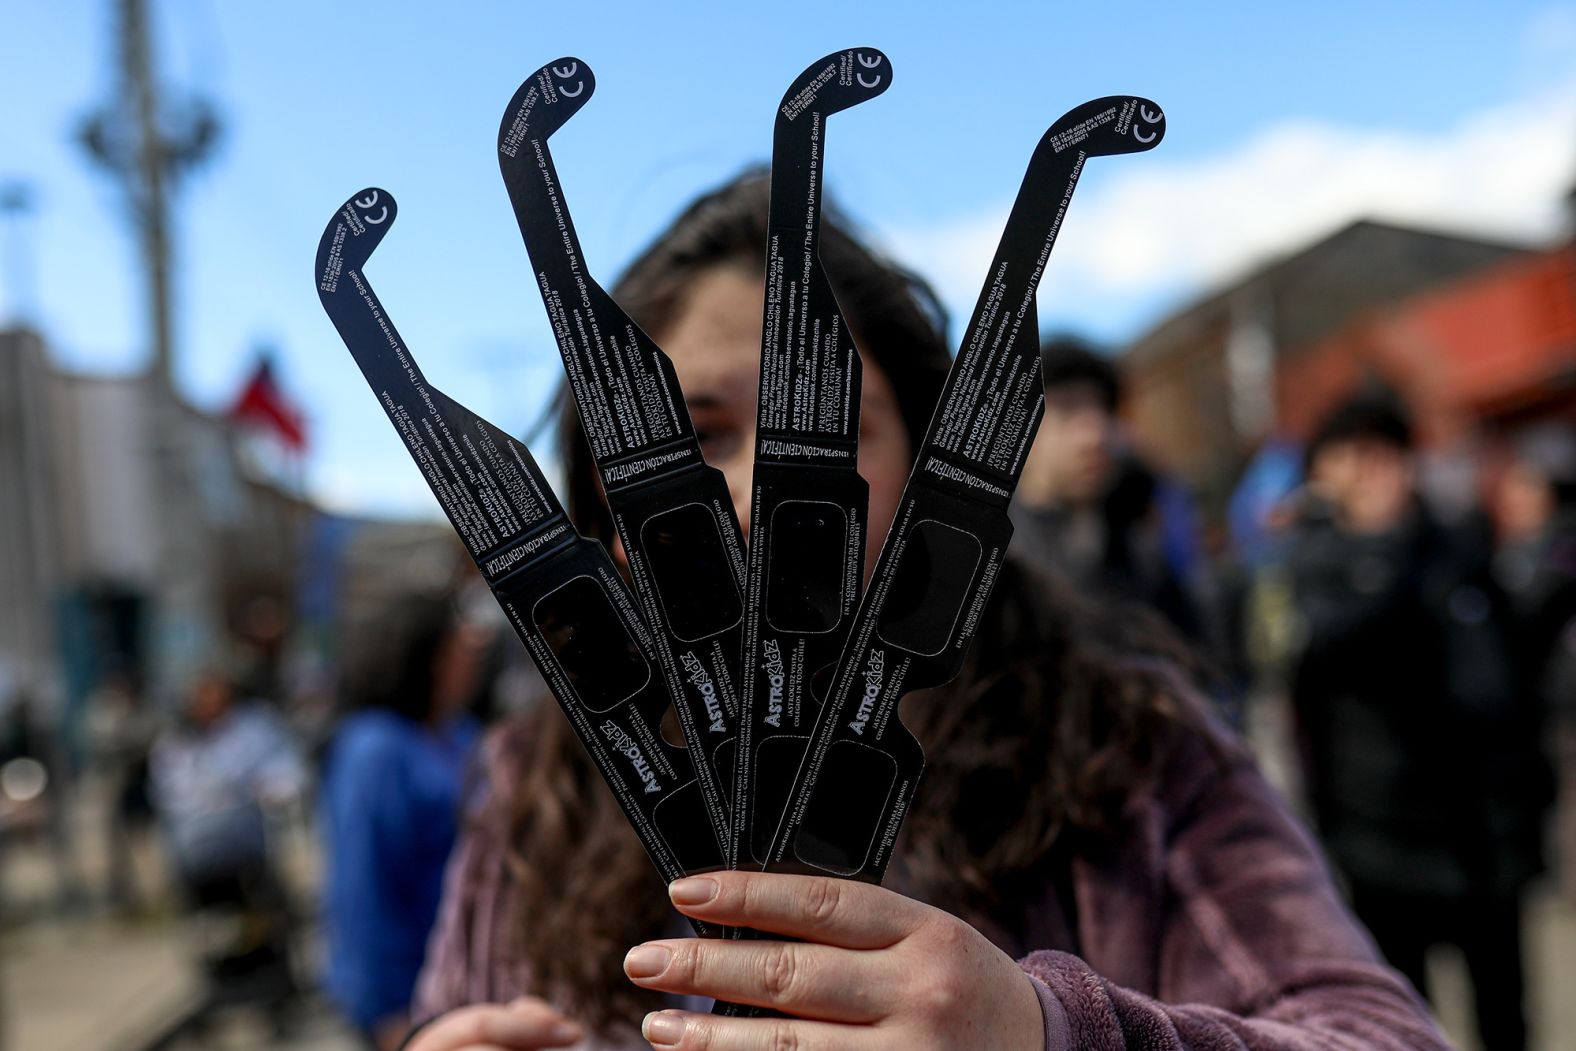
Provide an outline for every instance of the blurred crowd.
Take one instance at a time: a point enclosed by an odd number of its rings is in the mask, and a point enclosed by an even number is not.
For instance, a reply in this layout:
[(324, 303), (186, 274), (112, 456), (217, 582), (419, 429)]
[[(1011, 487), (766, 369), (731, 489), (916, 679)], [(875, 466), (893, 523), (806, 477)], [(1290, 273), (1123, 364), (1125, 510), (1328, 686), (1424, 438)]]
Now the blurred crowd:
[(1224, 531), (1201, 531), (1186, 493), (1156, 474), (1121, 440), (1121, 382), (1113, 363), (1071, 342), (1046, 347), (1046, 421), (1017, 508), (1019, 550), (1091, 592), (1126, 598), (1146, 607), (1195, 643), (1225, 719), (1242, 722), (1252, 704), (1289, 703), (1302, 802), (1358, 914), (1391, 964), (1427, 993), (1426, 952), (1439, 943), (1459, 947), (1470, 974), (1480, 1036), (1486, 1048), (1526, 1046), (1521, 904), (1528, 885), (1554, 862), (1566, 896), (1576, 901), (1576, 421), (1539, 424), (1509, 443), (1498, 463), (1481, 465), (1477, 500), (1430, 500), (1407, 408), (1393, 391), (1360, 389), (1332, 408), (1301, 446), (1270, 441), (1242, 476)]
[[(1576, 902), (1576, 424), (1545, 424), (1522, 434), (1481, 470), (1480, 496), (1468, 506), (1431, 500), (1404, 401), (1388, 390), (1354, 390), (1303, 442), (1268, 441), (1244, 471), (1229, 504), (1213, 516), (1133, 447), (1122, 424), (1122, 382), (1116, 363), (1073, 340), (1053, 340), (1045, 346), (1046, 416), (1014, 508), (1017, 556), (1089, 593), (1133, 604), (1133, 616), (1162, 619), (1198, 653), (1198, 670), (1224, 721), (1251, 728), (1256, 708), (1279, 704), (1291, 712), (1299, 799), (1362, 919), (1391, 963), (1427, 991), (1426, 952), (1438, 943), (1459, 946), (1469, 967), (1484, 1046), (1517, 1048), (1525, 1042), (1521, 905), (1530, 883), (1549, 872)], [(446, 860), (467, 806), (486, 724), (540, 701), (542, 692), (491, 599), (473, 576), (439, 592), (413, 591), (345, 642), (332, 691), (217, 664), (190, 680), (174, 713), (145, 700), (129, 677), (108, 680), (92, 700), (88, 754), (78, 759), (110, 800), (101, 830), (104, 886), (63, 888), (135, 912), (159, 894), (138, 851), (158, 853), (163, 880), (194, 915), (223, 918), (201, 950), (216, 1002), (260, 1005), (282, 1030), (308, 987), (324, 991), (370, 1047), (396, 1047), (440, 897)], [(70, 765), (22, 699), (0, 727), (0, 802), (5, 844), (29, 836), (70, 854), (59, 795)], [(294, 822), (311, 826), (321, 851), (308, 896), (282, 872), (278, 831)]]

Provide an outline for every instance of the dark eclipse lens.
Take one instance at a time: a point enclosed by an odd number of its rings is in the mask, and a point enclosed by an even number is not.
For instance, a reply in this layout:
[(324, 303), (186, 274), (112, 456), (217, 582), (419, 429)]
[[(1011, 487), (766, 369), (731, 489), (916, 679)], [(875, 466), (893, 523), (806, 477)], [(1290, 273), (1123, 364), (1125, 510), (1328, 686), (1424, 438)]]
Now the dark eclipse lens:
[(595, 713), (609, 710), (642, 689), (649, 678), (649, 667), (600, 583), (588, 576), (578, 576), (537, 601), (531, 616), (583, 705)]
[(792, 848), (800, 861), (840, 876), (851, 876), (863, 869), (880, 833), (889, 797), (897, 779), (897, 765), (886, 753), (855, 741), (841, 740), (833, 743), (827, 753)]
[(742, 601), (713, 512), (703, 504), (690, 503), (656, 515), (641, 527), (641, 539), (648, 564), (673, 634), (687, 643), (703, 639), (734, 626), (742, 617)]
[(841, 619), (843, 573), (846, 557), (847, 515), (840, 506), (825, 501), (795, 501), (782, 502), (773, 512), (769, 534), (770, 549), (767, 556), (768, 594), (766, 616), (771, 625), (780, 632), (823, 633), (834, 629)]
[(928, 518), (917, 523), (910, 532), (880, 614), (877, 633), (891, 645), (922, 655), (934, 655), (946, 648), (967, 598), (982, 550), (978, 539), (967, 532)]

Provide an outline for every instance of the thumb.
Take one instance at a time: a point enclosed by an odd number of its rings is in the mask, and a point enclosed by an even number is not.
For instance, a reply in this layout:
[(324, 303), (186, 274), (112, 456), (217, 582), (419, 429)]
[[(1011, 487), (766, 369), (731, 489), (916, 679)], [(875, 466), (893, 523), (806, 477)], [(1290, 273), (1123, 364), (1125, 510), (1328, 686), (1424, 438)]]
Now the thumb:
[(482, 1004), (463, 1007), (438, 1017), (415, 1034), (407, 1051), (479, 1051), (482, 1047), (494, 1051), (535, 1051), (539, 1049), (567, 1047), (583, 1039), (584, 1033), (581, 1027), (540, 999), (528, 997), (519, 999), (507, 1005)]
[[(518, 1044), (521, 1051), (528, 1049), (566, 1047), (581, 1041), (585, 1034), (582, 1026), (540, 998), (531, 996), (524, 996), (510, 1002), (505, 1009), (504, 1019), (500, 1024), (500, 1036), (509, 1037), (518, 1032), (517, 1040), (523, 1038), (532, 1042)], [(504, 1039), (504, 1047), (515, 1047)]]

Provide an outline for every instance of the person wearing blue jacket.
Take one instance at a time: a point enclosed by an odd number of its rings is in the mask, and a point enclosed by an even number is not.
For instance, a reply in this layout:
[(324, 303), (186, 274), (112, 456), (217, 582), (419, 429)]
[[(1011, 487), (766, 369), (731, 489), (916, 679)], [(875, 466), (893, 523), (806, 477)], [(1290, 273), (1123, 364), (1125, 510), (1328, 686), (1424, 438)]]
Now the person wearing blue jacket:
[(320, 801), (326, 844), (324, 915), (328, 946), (327, 991), (373, 1049), (396, 1047), (408, 1024), (408, 1009), (441, 893), (444, 869), (457, 833), (467, 772), (479, 738), (479, 726), (469, 710), (481, 687), (484, 653), (494, 634), (463, 619), (451, 601), (413, 596), (395, 605), (375, 636), (377, 642), (347, 691), (350, 711), (337, 730), (325, 756)]

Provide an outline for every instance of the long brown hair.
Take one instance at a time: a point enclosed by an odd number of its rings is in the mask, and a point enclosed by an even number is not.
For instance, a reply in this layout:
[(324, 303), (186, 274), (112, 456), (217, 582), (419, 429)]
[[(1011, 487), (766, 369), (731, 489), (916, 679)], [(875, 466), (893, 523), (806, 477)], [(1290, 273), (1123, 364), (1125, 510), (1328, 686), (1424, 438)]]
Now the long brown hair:
[[(964, 917), (1012, 926), (1025, 902), (1023, 888), (1047, 886), (1053, 849), (1075, 834), (1093, 844), (1119, 829), (1124, 805), (1152, 769), (1167, 729), (1184, 718), (1163, 683), (1134, 656), (1178, 654), (1155, 620), (1127, 611), (1115, 618), (1011, 563), (998, 581), (964, 670), (952, 684), (905, 699), (901, 716), (925, 747), (929, 763), (897, 857), (906, 892)], [(508, 835), (510, 870), (524, 905), (514, 945), (537, 990), (603, 1031), (635, 1021), (658, 1000), (624, 980), (620, 963), (629, 945), (661, 934), (672, 917), (663, 889), (612, 797), (554, 705), (542, 705), (526, 724), (511, 729), (513, 782), (495, 786), (491, 816)], [(881, 368), (894, 387), (913, 450), (917, 449), (949, 368), (941, 309), (922, 282), (863, 247), (834, 210), (824, 214), (820, 258), (867, 364)], [(612, 294), (643, 328), (659, 336), (684, 307), (686, 291), (701, 271), (721, 265), (763, 266), (768, 206), (768, 182), (758, 173), (748, 173), (694, 203), (628, 270)], [(571, 403), (563, 398), (559, 432), (570, 512), (582, 532), (611, 542), (613, 528)]]

